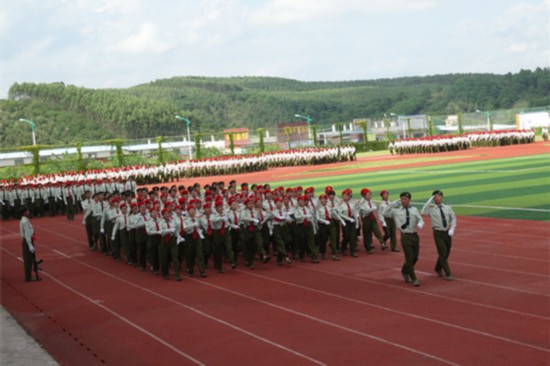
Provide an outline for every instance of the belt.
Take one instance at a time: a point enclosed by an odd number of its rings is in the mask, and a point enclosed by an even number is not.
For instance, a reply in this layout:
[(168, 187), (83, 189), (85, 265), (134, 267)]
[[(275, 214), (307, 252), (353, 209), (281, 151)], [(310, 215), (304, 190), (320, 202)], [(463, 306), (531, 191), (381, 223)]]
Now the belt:
[(415, 232), (413, 233), (401, 233), (404, 235), (411, 236), (415, 236), (419, 235)]

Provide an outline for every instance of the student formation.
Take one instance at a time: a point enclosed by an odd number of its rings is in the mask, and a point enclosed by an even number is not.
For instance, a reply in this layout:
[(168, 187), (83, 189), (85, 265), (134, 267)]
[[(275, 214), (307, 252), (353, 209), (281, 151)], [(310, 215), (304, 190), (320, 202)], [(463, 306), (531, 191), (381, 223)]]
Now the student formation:
[(400, 232), (400, 245), (405, 258), (401, 271), (404, 281), (415, 286), (421, 285), (413, 270), (419, 254), (419, 237), (417, 231), (425, 226), (421, 215), (430, 217), (438, 258), (434, 269), (438, 276), (453, 280), (448, 261), (457, 221), (451, 206), (443, 204), (443, 192), (436, 190), (420, 211), (411, 205), (410, 192), (402, 192), (396, 200), (390, 200), (390, 193), (385, 190), (374, 193), (364, 187), (360, 192), (360, 198), (355, 198), (351, 188), (338, 193), (328, 185), (320, 195), (311, 187), (286, 187), (232, 182), (213, 182), (202, 187), (197, 183), (191, 186), (156, 186), (149, 189), (136, 187), (135, 180), (131, 179), (114, 181), (106, 180), (85, 181), (57, 187), (32, 187), (34, 199), (26, 195), (9, 198), (0, 195), (4, 219), (10, 216), (10, 210), (16, 213), (15, 203), (29, 209), (31, 217), (65, 213), (69, 220), (74, 220), (75, 212), (83, 211), (82, 223), (90, 249), (167, 279), (182, 280), (182, 272), (189, 276), (197, 275), (207, 278), (207, 267), (223, 273), (225, 268), (243, 265), (251, 270), (273, 259), (279, 266), (290, 265), (294, 261), (318, 263), (322, 260), (338, 261), (341, 256), (358, 257), (361, 244), (369, 255), (375, 250), (374, 238), (381, 250), (399, 252), (396, 232)]

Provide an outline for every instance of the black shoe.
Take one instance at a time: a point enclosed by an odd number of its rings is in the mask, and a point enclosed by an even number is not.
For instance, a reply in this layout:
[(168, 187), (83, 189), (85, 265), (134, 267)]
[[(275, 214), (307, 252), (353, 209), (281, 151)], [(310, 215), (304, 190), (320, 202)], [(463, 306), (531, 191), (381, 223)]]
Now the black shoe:
[(392, 252), (399, 252), (399, 249), (395, 248), (391, 249)]
[(435, 270), (435, 271), (440, 278), (444, 277), (442, 270)]
[(232, 263), (231, 268), (234, 269), (238, 266), (237, 265), (236, 263)]
[(332, 260), (335, 261), (339, 261), (339, 259), (336, 255), (332, 255)]
[(407, 274), (403, 274), (403, 276), (405, 283), (411, 283), (412, 281), (409, 275)]
[(205, 278), (208, 276), (204, 273), (202, 273), (201, 272), (200, 277)]
[(354, 257), (359, 257), (357, 253), (352, 253), (351, 256)]
[(269, 256), (264, 256), (262, 259), (262, 263), (266, 263), (272, 258)]

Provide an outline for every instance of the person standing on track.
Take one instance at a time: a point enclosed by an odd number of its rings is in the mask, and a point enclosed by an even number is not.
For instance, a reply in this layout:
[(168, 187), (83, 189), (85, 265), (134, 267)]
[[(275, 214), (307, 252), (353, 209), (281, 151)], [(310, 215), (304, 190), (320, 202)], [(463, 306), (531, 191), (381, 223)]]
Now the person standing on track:
[(435, 190), (430, 198), (422, 208), (421, 214), (430, 217), (434, 239), (438, 253), (438, 259), (435, 266), (435, 271), (439, 277), (443, 277), (443, 271), (445, 272), (445, 276), (448, 281), (453, 280), (448, 261), (451, 252), (452, 240), (456, 227), (457, 223), (456, 217), (451, 206), (443, 204), (443, 192), (439, 190)]
[(410, 205), (411, 195), (409, 192), (401, 192), (400, 199), (393, 202), (386, 207), (383, 213), (385, 216), (391, 211), (393, 215), (396, 225), (401, 232), (401, 243), (405, 258), (405, 263), (403, 264), (401, 272), (406, 283), (412, 282), (415, 287), (421, 286), (415, 274), (414, 266), (418, 259), (419, 253), (419, 236), (417, 232), (417, 228), (422, 229), (425, 224), (417, 209)]
[(35, 249), (34, 245), (35, 235), (33, 227), (29, 219), (30, 212), (28, 208), (24, 207), (21, 212), (20, 229), (20, 234), (22, 239), (22, 243), (23, 259), (24, 267), (25, 281), (28, 282), (32, 281), (32, 265), (33, 267)]

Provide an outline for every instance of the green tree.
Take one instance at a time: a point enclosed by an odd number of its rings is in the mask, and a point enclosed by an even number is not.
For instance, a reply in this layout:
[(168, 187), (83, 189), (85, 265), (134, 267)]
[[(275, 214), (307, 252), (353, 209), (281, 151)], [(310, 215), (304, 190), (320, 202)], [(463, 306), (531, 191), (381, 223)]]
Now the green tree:
[(343, 129), (344, 125), (343, 123), (339, 123), (338, 122), (337, 127), (339, 134), (339, 145), (342, 146), (343, 144)]
[(79, 140), (76, 144), (77, 158), (77, 170), (79, 171), (83, 171), (85, 168), (85, 164), (83, 159), (82, 150), (82, 144)]
[(196, 159), (201, 159), (202, 156), (201, 151), (201, 146), (200, 135), (199, 133), (195, 133), (194, 136), (195, 147), (195, 151)]
[(233, 132), (229, 132), (227, 133), (229, 140), (229, 144), (231, 155), (235, 155), (235, 150), (234, 152), (235, 147), (234, 140), (234, 134)]
[(158, 143), (157, 153), (157, 157), (159, 164), (163, 164), (165, 162), (164, 151), (162, 147), (162, 142), (164, 141), (164, 137), (162, 136), (157, 136), (156, 139), (157, 145)]
[(264, 130), (263, 128), (259, 128), (257, 129), (259, 140), (259, 147), (260, 153), (264, 153), (265, 152), (264, 135)]

